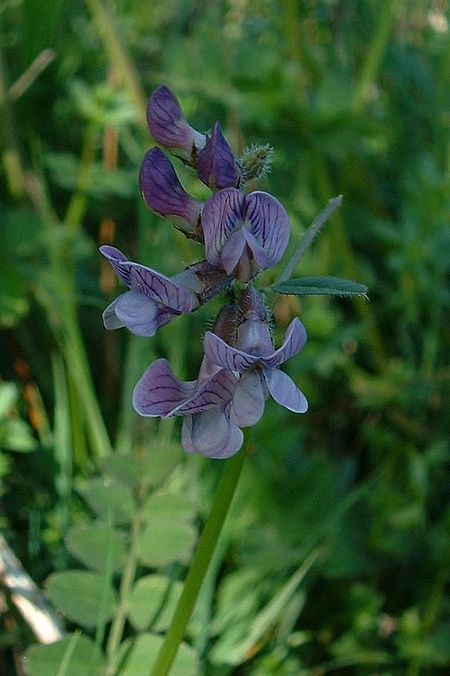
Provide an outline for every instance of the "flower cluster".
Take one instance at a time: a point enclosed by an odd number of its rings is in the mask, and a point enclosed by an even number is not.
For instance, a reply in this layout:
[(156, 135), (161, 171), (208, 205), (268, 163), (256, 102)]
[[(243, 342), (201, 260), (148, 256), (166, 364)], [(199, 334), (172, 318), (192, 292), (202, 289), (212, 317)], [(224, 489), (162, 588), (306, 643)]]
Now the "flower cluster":
[(196, 170), (199, 178), (213, 193), (204, 205), (185, 192), (168, 157), (156, 146), (145, 155), (140, 172), (140, 187), (146, 205), (153, 211), (169, 220), (188, 237), (204, 244), (205, 259), (171, 277), (129, 260), (117, 248), (103, 245), (100, 250), (128, 289), (108, 306), (102, 315), (106, 329), (124, 327), (139, 336), (153, 336), (157, 329), (181, 314), (192, 312), (222, 290), (236, 283), (235, 302), (221, 310), (211, 330), (204, 335), (204, 356), (196, 381), (182, 382), (174, 375), (167, 360), (159, 359), (150, 366), (136, 385), (133, 396), (134, 409), (142, 416), (162, 417), (183, 416), (182, 443), (187, 453), (198, 453), (211, 458), (229, 458), (241, 448), (243, 441), (242, 427), (253, 426), (263, 415), (265, 402), (269, 395), (279, 404), (292, 411), (302, 413), (307, 410), (307, 400), (290, 378), (279, 368), (286, 360), (300, 352), (306, 341), (306, 330), (296, 317), (288, 327), (280, 348), (274, 349), (268, 313), (261, 294), (252, 283), (258, 273), (277, 264), (286, 250), (290, 233), (289, 217), (280, 202), (268, 193), (260, 191), (245, 193), (245, 181), (265, 172), (264, 160), (271, 152), (268, 146), (251, 149), (239, 161), (233, 154), (217, 122), (210, 134), (201, 134), (188, 124), (174, 95), (167, 87), (161, 86), (150, 96), (147, 112), (148, 125), (155, 141)]

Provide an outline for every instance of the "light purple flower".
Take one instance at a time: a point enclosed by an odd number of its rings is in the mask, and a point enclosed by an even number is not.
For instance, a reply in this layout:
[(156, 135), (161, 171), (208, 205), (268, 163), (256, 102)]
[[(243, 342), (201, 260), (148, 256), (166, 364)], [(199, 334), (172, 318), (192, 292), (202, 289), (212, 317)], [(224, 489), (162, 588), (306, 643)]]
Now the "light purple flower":
[(168, 148), (171, 152), (194, 166), (198, 152), (203, 148), (206, 142), (206, 137), (191, 127), (182, 113), (178, 100), (167, 86), (162, 85), (153, 92), (149, 99), (147, 109), (147, 119), (150, 131), (156, 142)]
[(149, 268), (130, 261), (117, 248), (110, 246), (101, 246), (100, 250), (110, 263), (118, 276), (130, 289), (114, 300), (103, 312), (103, 321), (106, 329), (117, 329), (125, 326), (133, 333), (139, 336), (153, 336), (159, 327), (163, 326), (176, 316), (186, 312), (191, 312), (199, 306), (199, 300), (195, 291), (202, 292), (202, 286), (194, 271), (188, 269), (179, 275), (169, 278)]
[(197, 170), (199, 178), (208, 186), (213, 190), (218, 190), (231, 187), (237, 188), (240, 184), (241, 172), (234, 156), (221, 130), (220, 123), (216, 122), (211, 136), (203, 149), (199, 153), (197, 165)]
[(183, 416), (182, 437), (182, 445), (188, 453), (197, 453), (211, 458), (220, 459), (231, 457), (242, 447), (243, 435), (239, 427), (230, 421), (227, 411), (238, 381), (237, 377), (228, 370), (219, 368), (204, 359), (202, 363), (197, 381), (183, 382), (177, 379), (166, 360), (160, 358), (150, 366), (136, 385), (133, 395), (133, 406), (138, 413), (143, 416), (167, 418), (173, 416)]
[(215, 193), (205, 204), (202, 212), (201, 221), (205, 243), (206, 257), (212, 264), (225, 269), (228, 274), (232, 274), (241, 281), (249, 281), (257, 272), (274, 266), (281, 258), (287, 246), (290, 233), (290, 222), (284, 207), (272, 196), (264, 192), (258, 191), (245, 195), (235, 188), (228, 188)]
[(167, 218), (186, 234), (196, 239), (200, 238), (198, 225), (202, 204), (186, 193), (180, 183), (170, 161), (159, 148), (153, 147), (145, 156), (140, 169), (140, 187), (143, 198), (147, 206), (156, 213)]
[(300, 352), (306, 341), (306, 330), (298, 318), (293, 320), (286, 331), (282, 345), (278, 350), (274, 350), (267, 322), (254, 318), (248, 318), (238, 327), (238, 338), (236, 347), (229, 345), (221, 338), (211, 332), (206, 333), (204, 341), (205, 357), (215, 365), (241, 375), (230, 406), (230, 421), (240, 426), (254, 425), (261, 417), (268, 392), (275, 401), (289, 410), (300, 413), (306, 412), (308, 405), (305, 397), (288, 375), (280, 370), (279, 366), (288, 359)]

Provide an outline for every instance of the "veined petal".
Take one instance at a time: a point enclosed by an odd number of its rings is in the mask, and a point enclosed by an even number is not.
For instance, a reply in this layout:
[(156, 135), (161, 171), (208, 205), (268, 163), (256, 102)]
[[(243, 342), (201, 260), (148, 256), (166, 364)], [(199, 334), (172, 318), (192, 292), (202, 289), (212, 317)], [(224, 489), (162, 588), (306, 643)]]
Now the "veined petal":
[(197, 296), (189, 289), (176, 283), (171, 279), (160, 273), (139, 264), (128, 261), (121, 264), (121, 267), (126, 268), (129, 272), (131, 283), (133, 287), (137, 287), (150, 299), (180, 313), (190, 312), (199, 306)]
[(266, 395), (266, 393), (260, 369), (254, 369), (248, 371), (241, 376), (235, 390), (230, 407), (230, 421), (241, 427), (251, 426), (257, 423), (263, 415)]
[(115, 247), (107, 245), (102, 245), (99, 249), (102, 254), (109, 262), (113, 268), (118, 277), (129, 287), (131, 287), (130, 272), (126, 269), (122, 268), (121, 263), (128, 261), (127, 257), (118, 249)]
[(224, 459), (231, 457), (240, 450), (243, 442), (243, 432), (231, 422), (222, 409), (218, 408), (212, 408), (207, 411), (186, 417), (183, 422), (182, 431), (182, 443), (187, 453), (197, 453), (209, 458)]
[(179, 415), (195, 414), (206, 410), (213, 407), (219, 407), (223, 408), (229, 403), (233, 396), (238, 380), (231, 372), (225, 369), (221, 369), (207, 380), (201, 383), (197, 382), (197, 386), (191, 397), (172, 412), (172, 414)]
[(238, 335), (237, 348), (243, 352), (261, 357), (267, 355), (271, 356), (273, 353), (273, 345), (270, 333), (269, 327), (266, 321), (262, 321), (255, 319), (249, 319), (240, 324), (238, 331)]
[(264, 367), (263, 372), (265, 381), (270, 394), (277, 403), (291, 411), (299, 413), (305, 413), (308, 408), (308, 404), (306, 398), (287, 374), (278, 369), (273, 369)]
[(224, 246), (230, 235), (242, 225), (242, 210), (245, 198), (243, 194), (238, 190), (233, 188), (229, 188), (220, 191), (213, 195), (204, 205), (201, 217), (201, 224), (204, 236), (206, 257), (209, 262), (215, 265), (221, 266), (221, 253)]
[(171, 415), (172, 411), (189, 398), (195, 389), (196, 385), (195, 381), (187, 382), (183, 382), (177, 379), (173, 373), (166, 359), (159, 359), (149, 366), (135, 387), (133, 394), (133, 406), (138, 413), (143, 416), (155, 417), (160, 416), (164, 417)]
[(147, 119), (150, 131), (155, 140), (162, 145), (172, 150), (185, 159), (190, 160), (192, 154), (200, 150), (205, 144), (207, 138), (189, 125), (182, 112), (178, 100), (167, 86), (162, 85), (155, 90), (150, 97), (147, 108)]
[(262, 363), (271, 368), (276, 368), (287, 360), (300, 352), (306, 343), (307, 337), (306, 329), (302, 323), (298, 318), (294, 318), (288, 327), (284, 336), (283, 342), (281, 347), (270, 355), (261, 359)]
[(286, 249), (290, 234), (290, 222), (286, 211), (279, 201), (275, 198), (267, 193), (261, 191), (257, 191), (248, 195), (245, 200), (244, 217), (246, 224), (248, 224), (250, 231), (264, 250), (266, 255), (266, 259), (264, 268), (268, 268), (274, 266), (280, 260)]
[(267, 263), (268, 257), (264, 248), (258, 241), (254, 235), (246, 228), (243, 228), (243, 231), (245, 238), (247, 244), (252, 253), (254, 259), (261, 270), (265, 269), (271, 265)]
[[(118, 299), (105, 310), (104, 315), (105, 328), (117, 328), (124, 326), (137, 336), (150, 337), (154, 335), (159, 327), (167, 323), (179, 313), (173, 310), (159, 306), (145, 295), (140, 289), (133, 289), (118, 297)], [(115, 311), (114, 312), (120, 325), (116, 327), (110, 317), (111, 311)]]
[(246, 248), (246, 241), (243, 230), (244, 229), (240, 228), (232, 233), (225, 243), (221, 255), (221, 264), (229, 276), (231, 274), (238, 264)]
[(141, 192), (146, 205), (156, 213), (171, 220), (185, 232), (194, 233), (200, 216), (201, 204), (186, 193), (180, 183), (170, 161), (160, 149), (156, 147), (147, 152), (142, 163), (139, 176)]
[(247, 353), (230, 346), (218, 336), (213, 333), (208, 331), (205, 335), (204, 340), (204, 349), (206, 357), (211, 361), (221, 367), (236, 372), (243, 373), (251, 366), (259, 361), (259, 357)]
[(240, 180), (240, 172), (237, 163), (231, 150), (221, 130), (220, 123), (216, 122), (211, 137), (199, 154), (198, 158), (197, 167), (198, 174), (200, 179), (213, 190), (218, 190), (231, 187), (238, 187)]

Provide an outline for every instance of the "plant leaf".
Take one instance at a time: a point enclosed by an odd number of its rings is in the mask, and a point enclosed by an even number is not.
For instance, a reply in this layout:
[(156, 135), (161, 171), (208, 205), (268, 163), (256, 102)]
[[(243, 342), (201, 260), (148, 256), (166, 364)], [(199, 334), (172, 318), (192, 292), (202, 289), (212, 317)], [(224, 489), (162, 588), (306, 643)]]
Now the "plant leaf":
[(127, 553), (126, 540), (124, 534), (105, 525), (106, 524), (98, 524), (84, 525), (73, 527), (67, 534), (65, 541), (68, 551), (87, 567), (95, 570), (101, 572), (105, 571), (107, 565), (108, 555), (108, 548), (111, 547), (111, 552), (112, 568), (115, 573), (122, 569)]
[[(51, 574), (47, 580), (46, 585), (48, 595), (52, 603), (70, 620), (85, 627), (95, 627), (98, 613), (104, 602), (103, 598), (105, 583), (103, 575), (86, 571), (65, 571)], [(108, 619), (112, 616), (115, 606), (115, 593), (110, 585), (107, 593), (106, 614)]]
[(273, 291), (284, 294), (293, 295), (320, 295), (343, 296), (361, 296), (367, 298), (367, 293), (368, 289), (365, 285), (348, 280), (334, 277), (303, 277), (276, 284), (271, 287)]
[(64, 674), (72, 676), (86, 676), (88, 666), (90, 676), (100, 676), (104, 673), (105, 661), (102, 653), (90, 638), (81, 634), (73, 633), (54, 643), (43, 645), (32, 645), (27, 649), (24, 659), (27, 676), (58, 676), (62, 673), (61, 666), (65, 665)]
[(181, 582), (171, 580), (167, 577), (158, 575), (148, 575), (139, 579), (131, 591), (128, 602), (128, 614), (131, 624), (138, 630), (142, 631), (150, 627), (156, 631), (165, 631), (169, 626), (176, 608), (183, 586)]
[(99, 517), (107, 521), (112, 514), (112, 522), (121, 524), (129, 522), (134, 512), (135, 507), (131, 491), (124, 486), (111, 479), (105, 479), (98, 477), (87, 481), (80, 487), (79, 491), (92, 509)]
[(196, 529), (185, 521), (173, 522), (168, 521), (164, 513), (160, 515), (156, 514), (149, 520), (138, 541), (138, 556), (141, 562), (145, 565), (158, 568), (177, 561), (187, 563), (189, 560), (197, 535)]
[[(156, 660), (163, 641), (163, 637), (148, 633), (138, 635), (135, 639), (129, 639), (124, 642), (121, 647), (122, 653), (127, 655), (125, 662), (119, 669), (120, 676), (142, 676), (144, 664), (149, 672), (151, 666)], [(196, 676), (200, 673), (197, 655), (191, 647), (184, 643), (181, 643), (170, 672), (171, 676)]]

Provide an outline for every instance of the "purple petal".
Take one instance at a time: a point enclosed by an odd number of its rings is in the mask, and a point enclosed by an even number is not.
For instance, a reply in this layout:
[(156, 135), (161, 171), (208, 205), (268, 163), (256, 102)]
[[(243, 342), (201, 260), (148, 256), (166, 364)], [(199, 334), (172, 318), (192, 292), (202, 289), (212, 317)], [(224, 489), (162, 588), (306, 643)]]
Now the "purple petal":
[(248, 371), (242, 375), (235, 390), (230, 408), (230, 421), (241, 427), (252, 426), (258, 422), (263, 415), (266, 395), (265, 389), (259, 368)]
[(201, 204), (186, 193), (183, 189), (169, 160), (159, 148), (152, 148), (145, 156), (140, 169), (140, 187), (143, 198), (147, 206), (156, 213), (169, 219), (185, 232), (195, 233), (201, 210)]
[(271, 267), (277, 263), (285, 252), (288, 243), (290, 232), (290, 223), (286, 211), (279, 201), (267, 193), (259, 191), (255, 191), (246, 197), (244, 215), (245, 221), (250, 227), (250, 231), (264, 250), (266, 255), (265, 268)]
[(201, 384), (198, 383), (195, 391), (189, 400), (185, 402), (177, 409), (173, 413), (177, 415), (183, 415), (199, 413), (213, 407), (224, 407), (229, 403), (233, 396), (238, 380), (233, 374), (224, 369), (220, 369), (215, 375)]
[[(111, 305), (107, 307), (103, 314), (104, 326), (108, 329), (119, 328), (123, 326), (127, 327), (132, 333), (139, 336), (150, 337), (154, 335), (159, 327), (167, 323), (180, 313), (170, 309), (158, 306), (155, 302), (151, 300), (139, 289), (133, 289), (118, 297)], [(116, 317), (116, 322), (112, 317), (113, 312)]]
[(217, 407), (201, 413), (186, 417), (183, 422), (182, 431), (182, 443), (187, 453), (197, 453), (209, 458), (222, 459), (229, 458), (239, 451), (243, 442), (243, 432), (229, 420), (224, 412)]
[(196, 295), (189, 289), (175, 282), (164, 275), (142, 265), (128, 261), (121, 264), (120, 265), (128, 270), (132, 286), (138, 288), (149, 298), (156, 303), (161, 304), (179, 313), (190, 312), (197, 308), (199, 304)]
[(245, 251), (246, 245), (246, 240), (242, 229), (239, 229), (232, 233), (225, 243), (221, 256), (221, 260), (223, 267), (230, 276), (239, 263)]
[(285, 373), (277, 369), (272, 369), (265, 367), (263, 370), (265, 381), (270, 394), (277, 403), (291, 411), (301, 413), (305, 413), (308, 408), (308, 404), (306, 398), (303, 394), (296, 386), (290, 377)]
[(128, 270), (121, 267), (121, 263), (128, 261), (127, 257), (118, 249), (112, 246), (106, 245), (102, 245), (99, 250), (102, 254), (110, 263), (118, 277), (129, 287), (131, 286), (130, 274)]
[(102, 316), (103, 322), (105, 329), (110, 330), (114, 330), (125, 326), (123, 322), (118, 318), (116, 313), (115, 308), (122, 296), (119, 296), (103, 311)]
[(246, 228), (243, 228), (243, 231), (245, 238), (247, 244), (252, 253), (253, 257), (257, 264), (259, 269), (265, 269), (271, 265), (268, 262), (268, 257), (264, 248), (259, 243), (255, 236)]
[(232, 371), (242, 373), (251, 366), (259, 361), (259, 357), (251, 355), (247, 353), (230, 346), (226, 343), (218, 336), (209, 331), (205, 333), (204, 344), (204, 349), (206, 357), (211, 361), (221, 367)]
[(273, 355), (273, 345), (268, 324), (264, 321), (249, 319), (241, 324), (238, 329), (238, 335), (237, 348), (243, 352), (260, 357), (267, 355)]
[(147, 120), (151, 134), (157, 142), (175, 152), (174, 153), (187, 160), (205, 145), (206, 137), (195, 130), (189, 125), (182, 112), (178, 101), (169, 88), (163, 85), (156, 89), (149, 98), (147, 109)]
[(196, 385), (195, 381), (189, 382), (183, 382), (178, 380), (173, 373), (166, 359), (159, 359), (150, 365), (136, 385), (133, 394), (133, 406), (140, 415), (154, 417), (159, 416), (166, 417), (176, 408), (191, 396), (194, 390)]
[(307, 339), (306, 329), (298, 318), (294, 318), (288, 327), (284, 336), (283, 342), (281, 347), (270, 355), (261, 359), (262, 363), (271, 368), (276, 368), (287, 360), (300, 352), (304, 346)]
[(224, 246), (230, 235), (242, 225), (242, 213), (245, 197), (239, 190), (233, 188), (229, 188), (216, 193), (207, 201), (203, 208), (201, 219), (201, 223), (205, 241), (205, 250), (207, 260), (214, 265), (221, 266), (221, 253)]
[(197, 165), (197, 169), (199, 177), (207, 186), (214, 190), (218, 190), (231, 187), (238, 187), (240, 180), (240, 172), (233, 154), (221, 130), (220, 123), (216, 122), (212, 135), (205, 146), (199, 154)]

